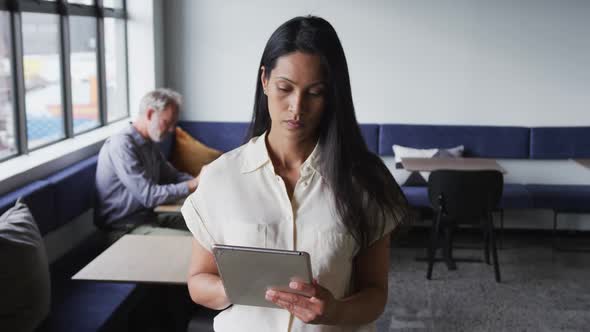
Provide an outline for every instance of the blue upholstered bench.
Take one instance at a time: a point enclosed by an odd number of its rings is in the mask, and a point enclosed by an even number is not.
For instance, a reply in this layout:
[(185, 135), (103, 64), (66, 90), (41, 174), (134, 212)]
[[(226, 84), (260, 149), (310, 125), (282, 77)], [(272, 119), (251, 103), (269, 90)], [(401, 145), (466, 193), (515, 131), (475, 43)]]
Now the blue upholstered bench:
[[(590, 158), (590, 127), (540, 127), (531, 129), (531, 142), (530, 155), (532, 159), (561, 159)], [(590, 186), (578, 185), (527, 185), (527, 189), (531, 194), (533, 198), (533, 204), (534, 208), (550, 209), (554, 211), (553, 229), (557, 231), (557, 215), (560, 213), (590, 213)]]
[[(448, 148), (464, 144), (466, 157), (473, 157), (507, 159), (549, 159), (590, 158), (590, 127), (565, 127), (535, 128), (500, 126), (419, 125), (405, 124), (362, 124), (361, 129), (366, 142), (370, 150), (385, 158), (393, 156), (392, 145), (395, 144), (417, 148)], [(526, 209), (535, 208), (552, 209), (557, 212), (570, 212), (575, 211), (590, 212), (590, 202), (586, 196), (587, 187), (565, 186), (533, 186), (515, 183), (505, 183), (499, 208), (502, 212), (505, 209)], [(248, 126), (246, 122), (198, 122), (184, 121), (179, 125), (203, 143), (222, 151), (228, 151), (243, 144)], [(411, 205), (420, 208), (430, 208), (426, 187), (401, 187)]]
[[(395, 144), (415, 148), (449, 148), (461, 145), (465, 146), (464, 155), (468, 157), (493, 158), (525, 159), (529, 158), (529, 146), (530, 132), (529, 128), (517, 127), (471, 126), (390, 124), (380, 125), (378, 151), (381, 156), (393, 156), (392, 146)], [(524, 184), (505, 184), (500, 206), (501, 210), (509, 208), (532, 208), (532, 199)], [(409, 187), (403, 186), (402, 189), (411, 205), (420, 208), (431, 208), (426, 187)]]
[[(105, 331), (110, 329), (117, 330), (119, 325), (125, 318), (126, 303), (130, 303), (136, 284), (100, 283), (70, 280), (71, 276), (84, 266), (105, 249), (106, 243), (101, 235), (97, 233), (86, 239), (79, 245), (50, 264), (51, 282), (51, 305), (49, 317), (39, 326), (39, 331), (57, 331), (62, 332), (73, 331)], [(60, 228), (93, 207), (94, 180), (97, 158), (94, 156), (73, 165), (43, 180), (35, 181), (15, 191), (0, 196), (0, 214), (12, 207), (18, 198), (22, 197), (29, 207), (43, 236)]]

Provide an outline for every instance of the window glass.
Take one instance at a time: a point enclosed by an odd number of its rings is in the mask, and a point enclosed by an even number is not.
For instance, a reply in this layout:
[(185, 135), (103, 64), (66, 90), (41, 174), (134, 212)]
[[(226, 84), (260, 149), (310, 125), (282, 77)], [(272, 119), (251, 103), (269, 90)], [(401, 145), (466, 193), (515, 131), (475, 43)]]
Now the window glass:
[(10, 14), (4, 11), (0, 11), (0, 159), (16, 154), (17, 150), (15, 127), (15, 116), (16, 112), (14, 106), (13, 100), (14, 96), (13, 89), (12, 65), (11, 58), (12, 50), (11, 43)]
[(94, 0), (68, 0), (69, 3), (74, 4), (90, 5), (94, 5)]
[(123, 0), (103, 0), (103, 7), (112, 8), (123, 8)]
[(25, 102), (28, 145), (30, 150), (65, 137), (62, 98), (62, 86), (60, 56), (60, 41), (59, 16), (54, 14), (26, 13), (22, 14), (23, 50), (24, 56), (23, 60), (25, 87)]
[(82, 132), (99, 126), (100, 122), (99, 111), (99, 101), (97, 61), (97, 19), (93, 17), (74, 16), (70, 16), (69, 20), (70, 32), (70, 61), (71, 78), (73, 119), (74, 133)]
[(125, 41), (125, 21), (120, 19), (110, 18), (104, 18), (106, 81), (107, 92), (106, 90), (107, 108), (107, 120), (110, 122), (120, 119), (128, 115), (127, 78), (126, 50)]

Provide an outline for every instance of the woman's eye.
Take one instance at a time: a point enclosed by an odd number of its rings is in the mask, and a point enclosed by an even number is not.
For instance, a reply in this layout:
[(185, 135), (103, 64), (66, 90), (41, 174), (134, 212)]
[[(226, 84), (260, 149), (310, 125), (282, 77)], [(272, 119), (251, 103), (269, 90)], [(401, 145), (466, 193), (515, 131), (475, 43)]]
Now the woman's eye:
[(319, 96), (323, 95), (323, 91), (321, 90), (313, 90), (309, 91), (309, 94), (313, 96)]
[(282, 91), (286, 91), (285, 92), (289, 90), (287, 89), (289, 88), (285, 87), (278, 86), (278, 88), (277, 86), (278, 90)]

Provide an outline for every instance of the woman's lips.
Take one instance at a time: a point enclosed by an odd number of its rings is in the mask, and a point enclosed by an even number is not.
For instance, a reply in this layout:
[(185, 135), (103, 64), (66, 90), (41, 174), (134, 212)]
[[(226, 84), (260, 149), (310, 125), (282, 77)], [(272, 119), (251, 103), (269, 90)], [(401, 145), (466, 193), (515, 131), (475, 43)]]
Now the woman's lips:
[(299, 120), (286, 120), (285, 122), (287, 125), (289, 129), (299, 129), (303, 127), (303, 122)]

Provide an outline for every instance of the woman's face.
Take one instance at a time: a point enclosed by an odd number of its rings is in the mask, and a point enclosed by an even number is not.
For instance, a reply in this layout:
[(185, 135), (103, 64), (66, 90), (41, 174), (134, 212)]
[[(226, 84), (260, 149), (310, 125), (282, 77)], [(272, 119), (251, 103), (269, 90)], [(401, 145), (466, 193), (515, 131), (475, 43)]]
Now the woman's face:
[(268, 105), (271, 121), (271, 134), (302, 140), (315, 138), (324, 109), (327, 87), (323, 75), (319, 56), (298, 52), (294, 52), (278, 58), (275, 66), (267, 80), (265, 68), (263, 66), (261, 77), (262, 85), (268, 100)]

